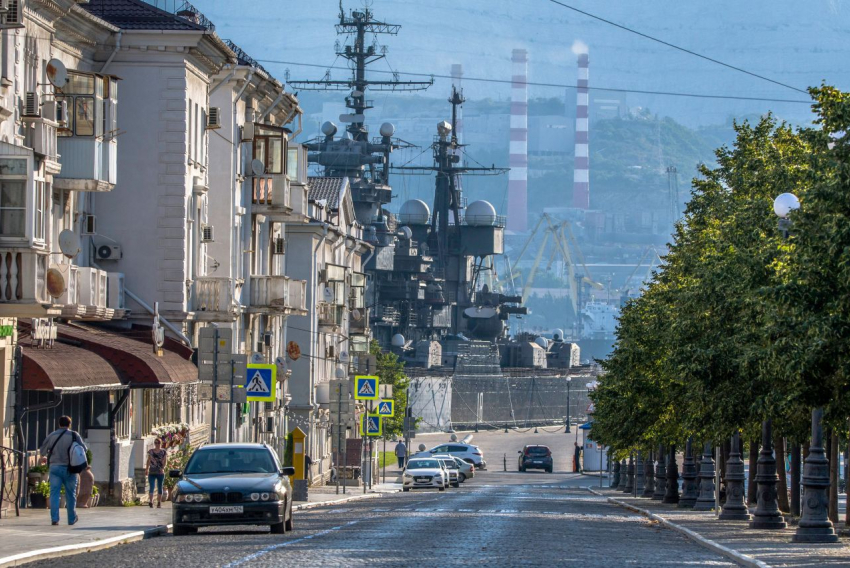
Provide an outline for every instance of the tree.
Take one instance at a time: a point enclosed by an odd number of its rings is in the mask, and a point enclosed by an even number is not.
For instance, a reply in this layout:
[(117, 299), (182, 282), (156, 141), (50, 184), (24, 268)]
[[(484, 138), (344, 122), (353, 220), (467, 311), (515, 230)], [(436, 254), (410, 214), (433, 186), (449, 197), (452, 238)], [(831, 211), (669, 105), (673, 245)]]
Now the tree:
[(393, 386), (394, 416), (390, 418), (384, 418), (382, 429), (384, 438), (389, 439), (403, 435), (403, 421), (404, 413), (407, 403), (407, 391), (409, 380), (404, 372), (404, 363), (398, 360), (398, 356), (390, 352), (382, 352), (377, 341), (373, 340), (370, 346), (370, 353), (377, 358), (377, 374), (380, 384)]

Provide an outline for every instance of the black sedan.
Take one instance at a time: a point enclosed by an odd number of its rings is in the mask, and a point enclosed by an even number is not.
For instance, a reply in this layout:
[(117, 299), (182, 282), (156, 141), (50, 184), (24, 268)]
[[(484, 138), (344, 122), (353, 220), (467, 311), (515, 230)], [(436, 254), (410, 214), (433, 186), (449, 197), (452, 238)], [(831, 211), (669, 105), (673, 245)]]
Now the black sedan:
[(197, 449), (190, 458), (184, 471), (172, 470), (168, 475), (178, 479), (173, 498), (173, 535), (178, 536), (196, 532), (201, 526), (238, 525), (269, 525), (273, 534), (282, 534), (293, 529), (291, 489), (288, 476), (294, 475), (295, 469), (291, 467), (282, 467), (274, 450), (264, 444), (213, 444)]
[(550, 449), (544, 445), (526, 445), (523, 449), (519, 451), (518, 464), (518, 468), (520, 472), (524, 472), (529, 469), (542, 469), (551, 474), (553, 470), (553, 459)]

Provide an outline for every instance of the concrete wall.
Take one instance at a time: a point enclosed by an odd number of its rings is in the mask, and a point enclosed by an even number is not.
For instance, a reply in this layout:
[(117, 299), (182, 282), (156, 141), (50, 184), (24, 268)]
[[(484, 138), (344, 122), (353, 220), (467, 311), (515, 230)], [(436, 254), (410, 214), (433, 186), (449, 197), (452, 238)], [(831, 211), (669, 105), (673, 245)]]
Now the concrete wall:
[(437, 432), (447, 430), (451, 424), (453, 395), (452, 388), (452, 382), (450, 378), (441, 377), (439, 378), (417, 378), (412, 380), (409, 393), (413, 416), (421, 418), (417, 428), (417, 432)]

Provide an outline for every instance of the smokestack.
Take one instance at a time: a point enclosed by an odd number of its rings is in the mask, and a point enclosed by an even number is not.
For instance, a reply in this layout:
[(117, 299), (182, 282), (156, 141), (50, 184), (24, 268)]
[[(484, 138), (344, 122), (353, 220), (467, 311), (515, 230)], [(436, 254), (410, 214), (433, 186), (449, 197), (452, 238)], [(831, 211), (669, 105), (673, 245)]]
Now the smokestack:
[[(451, 64), (451, 70), (452, 84), (459, 92), (462, 91), (462, 85), (463, 69), (462, 64)], [(457, 123), (455, 133), (459, 144), (463, 142), (463, 130), (462, 107), (458, 107)], [(459, 150), (455, 153), (460, 154)]]
[(507, 227), (510, 231), (521, 232), (527, 231), (527, 138), (528, 134), (527, 121), (528, 100), (527, 95), (527, 51), (523, 49), (514, 49), (512, 56), (512, 80), (510, 126), (510, 142), (508, 194)]
[(589, 197), (589, 163), (588, 110), (589, 102), (588, 79), (588, 70), (589, 62), (587, 46), (577, 40), (573, 46), (573, 52), (577, 55), (578, 71), (576, 111), (575, 147), (574, 170), (573, 207), (586, 210), (590, 208)]

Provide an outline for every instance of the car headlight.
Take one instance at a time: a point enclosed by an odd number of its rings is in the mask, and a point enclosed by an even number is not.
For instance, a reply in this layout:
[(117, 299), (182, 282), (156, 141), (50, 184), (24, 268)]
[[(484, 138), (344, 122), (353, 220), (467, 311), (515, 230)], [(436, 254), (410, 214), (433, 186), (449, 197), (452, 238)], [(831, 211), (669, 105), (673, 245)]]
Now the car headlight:
[(185, 494), (179, 494), (176, 498), (176, 502), (191, 503), (196, 502), (194, 503), (208, 502), (210, 499), (208, 494), (204, 493), (187, 493)]
[(253, 501), (258, 501), (260, 498), (260, 494), (258, 493), (251, 493), (250, 495), (250, 499)]
[(270, 494), (266, 492), (265, 492), (260, 495), (260, 499), (263, 501), (268, 501), (270, 497)]
[(408, 473), (404, 473), (403, 477), (406, 479), (413, 479), (413, 475)]

